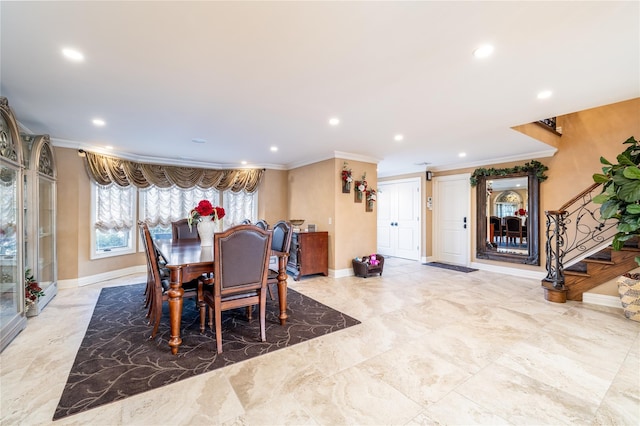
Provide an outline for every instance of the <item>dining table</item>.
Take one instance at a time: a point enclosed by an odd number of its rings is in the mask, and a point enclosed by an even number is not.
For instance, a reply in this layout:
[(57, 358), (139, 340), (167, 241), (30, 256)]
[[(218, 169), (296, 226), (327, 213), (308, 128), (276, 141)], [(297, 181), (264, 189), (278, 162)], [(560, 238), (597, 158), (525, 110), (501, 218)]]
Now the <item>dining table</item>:
[[(170, 287), (167, 292), (170, 318), (170, 335), (169, 344), (172, 353), (176, 355), (182, 342), (180, 335), (183, 304), (183, 297), (184, 291), (181, 284), (205, 275), (211, 276), (214, 272), (214, 258), (212, 246), (201, 246), (200, 242), (196, 240), (187, 241), (179, 240), (159, 240), (155, 243), (167, 261), (166, 267), (170, 272)], [(289, 253), (272, 250), (271, 255), (277, 257), (278, 269), (278, 277), (279, 318), (281, 325), (285, 325), (288, 317), (287, 312), (287, 279), (286, 266)]]

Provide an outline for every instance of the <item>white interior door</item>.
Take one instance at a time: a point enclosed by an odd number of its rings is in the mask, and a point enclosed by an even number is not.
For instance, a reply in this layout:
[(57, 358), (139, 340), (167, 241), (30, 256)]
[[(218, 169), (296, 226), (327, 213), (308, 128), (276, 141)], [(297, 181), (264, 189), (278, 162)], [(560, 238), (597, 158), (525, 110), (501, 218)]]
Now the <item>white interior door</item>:
[(420, 254), (420, 226), (421, 222), (420, 211), (420, 178), (380, 183), (378, 195), (378, 252), (384, 255), (399, 257), (418, 261)]
[(435, 215), (433, 224), (435, 244), (434, 256), (437, 260), (448, 263), (467, 266), (469, 262), (470, 240), (469, 234), (470, 222), (470, 191), (469, 174), (446, 176), (434, 179), (434, 193)]

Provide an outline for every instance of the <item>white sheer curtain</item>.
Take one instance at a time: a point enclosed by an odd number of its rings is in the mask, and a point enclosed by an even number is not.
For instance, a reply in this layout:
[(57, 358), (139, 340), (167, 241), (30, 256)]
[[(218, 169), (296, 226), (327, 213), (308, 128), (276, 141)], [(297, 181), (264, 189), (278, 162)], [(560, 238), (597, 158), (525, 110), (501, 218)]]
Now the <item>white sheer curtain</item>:
[(202, 189), (197, 187), (186, 190), (175, 187), (171, 188), (163, 189), (155, 187), (151, 187), (140, 191), (141, 197), (141, 207), (140, 218), (148, 223), (150, 227), (162, 226), (163, 227), (170, 227), (171, 222), (186, 218), (189, 213), (200, 201), (205, 199), (210, 201), (215, 206), (219, 206), (219, 191), (214, 189)]
[(129, 230), (134, 226), (134, 216), (133, 201), (136, 194), (136, 187), (121, 187), (117, 185), (102, 186), (93, 184), (95, 185), (95, 205), (96, 217), (95, 228), (105, 232), (112, 230), (116, 231)]
[(229, 226), (233, 226), (241, 223), (245, 219), (250, 219), (254, 224), (257, 220), (257, 192), (249, 193), (242, 191), (235, 193), (231, 191), (225, 191), (223, 194), (223, 207), (225, 210), (225, 223)]

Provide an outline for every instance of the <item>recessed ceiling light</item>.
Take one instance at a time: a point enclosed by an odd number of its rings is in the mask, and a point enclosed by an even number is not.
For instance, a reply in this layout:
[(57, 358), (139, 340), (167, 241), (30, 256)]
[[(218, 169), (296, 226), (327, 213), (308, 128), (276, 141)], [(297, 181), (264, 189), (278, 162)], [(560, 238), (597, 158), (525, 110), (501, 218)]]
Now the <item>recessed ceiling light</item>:
[(466, 153), (464, 152), (462, 152), (458, 154), (459, 158), (460, 156), (461, 158), (466, 156)]
[(80, 52), (74, 49), (68, 48), (63, 48), (62, 51), (63, 55), (68, 59), (75, 62), (80, 62), (84, 61), (84, 55)]
[(247, 161), (241, 161), (242, 166), (243, 165), (246, 165), (247, 163)]
[(104, 149), (110, 150), (114, 149), (112, 148), (114, 147), (109, 145), (104, 147), (106, 148)]
[(552, 93), (550, 90), (545, 90), (540, 92), (539, 92), (537, 96), (538, 99), (546, 99), (550, 97), (551, 97)]
[(332, 126), (336, 126), (340, 123), (340, 119), (336, 117), (334, 117), (329, 119), (329, 124)]
[(271, 152), (276, 152), (278, 151), (278, 147), (276, 146), (271, 146), (270, 149)]
[(201, 138), (194, 138), (191, 140), (193, 143), (202, 144), (206, 143), (206, 140)]
[(405, 138), (404, 137), (402, 134), (398, 134), (394, 136), (394, 140), (397, 141), (401, 141)]
[(92, 123), (96, 126), (101, 127), (105, 125), (107, 123), (103, 120), (98, 118), (94, 119), (93, 118)]
[(477, 58), (485, 58), (489, 56), (493, 53), (494, 47), (491, 45), (484, 45), (479, 47), (473, 51), (473, 55)]

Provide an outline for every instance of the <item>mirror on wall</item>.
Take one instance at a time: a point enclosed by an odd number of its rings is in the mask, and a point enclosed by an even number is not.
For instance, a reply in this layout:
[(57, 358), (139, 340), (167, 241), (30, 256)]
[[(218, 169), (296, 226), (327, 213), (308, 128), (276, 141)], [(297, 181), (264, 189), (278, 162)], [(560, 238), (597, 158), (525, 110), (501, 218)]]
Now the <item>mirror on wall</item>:
[(500, 175), (477, 176), (477, 258), (516, 263), (539, 265), (539, 182), (534, 171)]

